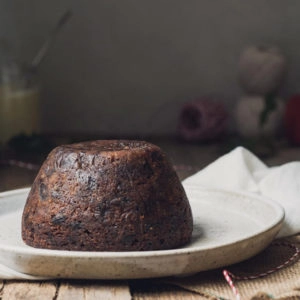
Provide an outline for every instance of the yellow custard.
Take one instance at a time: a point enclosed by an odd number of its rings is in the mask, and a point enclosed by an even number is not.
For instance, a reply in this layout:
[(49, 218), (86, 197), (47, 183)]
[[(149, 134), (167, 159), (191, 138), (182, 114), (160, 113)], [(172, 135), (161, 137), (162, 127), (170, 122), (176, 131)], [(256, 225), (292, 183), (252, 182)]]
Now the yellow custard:
[(0, 143), (4, 143), (14, 136), (23, 133), (27, 134), (31, 134), (39, 131), (40, 116), (39, 101), (39, 89), (34, 87), (30, 88), (19, 89), (15, 88), (10, 84), (4, 84), (0, 86)]

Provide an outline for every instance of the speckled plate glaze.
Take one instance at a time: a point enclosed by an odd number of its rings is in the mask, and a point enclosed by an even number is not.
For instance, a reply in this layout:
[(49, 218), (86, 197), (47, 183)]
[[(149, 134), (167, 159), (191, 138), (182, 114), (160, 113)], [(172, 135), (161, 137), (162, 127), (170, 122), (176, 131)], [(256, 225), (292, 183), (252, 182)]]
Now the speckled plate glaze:
[(22, 189), (8, 192), (0, 193), (0, 263), (7, 267), (22, 273), (30, 275), (53, 278), (112, 279), (123, 279), (146, 278), (170, 276), (183, 276), (232, 264), (246, 259), (256, 254), (267, 246), (277, 234), (282, 224), (284, 217), (283, 209), (277, 204), (252, 195), (242, 194), (218, 190), (197, 189), (187, 192), (191, 204), (194, 218), (194, 231), (191, 243), (185, 247), (178, 249), (158, 251), (134, 252), (85, 252), (38, 249), (32, 248), (24, 244), (21, 238), (21, 215), (29, 189)]

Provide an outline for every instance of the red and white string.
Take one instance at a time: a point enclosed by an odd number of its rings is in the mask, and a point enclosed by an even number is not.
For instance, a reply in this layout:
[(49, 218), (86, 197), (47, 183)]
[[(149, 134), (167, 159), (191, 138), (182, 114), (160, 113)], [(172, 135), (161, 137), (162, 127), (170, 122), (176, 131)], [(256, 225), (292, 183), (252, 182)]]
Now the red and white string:
[(273, 273), (287, 266), (296, 261), (297, 257), (298, 259), (300, 255), (300, 249), (294, 244), (286, 242), (275, 242), (271, 244), (273, 245), (271, 246), (282, 246), (290, 248), (293, 250), (293, 254), (281, 264), (267, 271), (252, 275), (244, 276), (239, 276), (234, 274), (227, 270), (223, 270), (223, 275), (225, 279), (230, 287), (232, 291), (235, 296), (236, 300), (240, 300), (241, 296), (237, 288), (234, 283), (233, 279), (238, 280), (249, 280), (264, 277)]
[(181, 164), (176, 164), (175, 166), (174, 164), (174, 169), (177, 171), (194, 171), (194, 172), (200, 169), (189, 165)]
[(39, 166), (35, 164), (21, 161), (12, 159), (7, 159), (9, 160), (0, 160), (0, 164), (12, 166), (14, 166), (30, 170), (38, 170), (39, 168)]
[(223, 270), (223, 275), (225, 279), (230, 287), (232, 291), (235, 296), (236, 300), (240, 300), (241, 298), (240, 299), (240, 294), (237, 288), (236, 288), (232, 279), (233, 276), (234, 278), (234, 275), (228, 271), (227, 270)]

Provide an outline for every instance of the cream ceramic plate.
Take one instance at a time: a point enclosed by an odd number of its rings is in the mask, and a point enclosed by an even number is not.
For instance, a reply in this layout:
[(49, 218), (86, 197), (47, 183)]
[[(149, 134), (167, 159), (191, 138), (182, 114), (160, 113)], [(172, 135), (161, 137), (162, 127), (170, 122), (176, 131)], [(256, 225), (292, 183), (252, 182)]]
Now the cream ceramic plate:
[(21, 238), (21, 215), (29, 189), (23, 189), (8, 192), (0, 193), (0, 263), (7, 267), (26, 274), (45, 277), (99, 279), (122, 279), (145, 278), (169, 276), (182, 276), (235, 263), (246, 259), (254, 255), (263, 249), (269, 244), (280, 229), (284, 216), (283, 209), (276, 204), (254, 196), (215, 190), (196, 190), (189, 194), (194, 217), (194, 232), (192, 242), (184, 248), (160, 251), (134, 252), (83, 252), (36, 249), (25, 245)]

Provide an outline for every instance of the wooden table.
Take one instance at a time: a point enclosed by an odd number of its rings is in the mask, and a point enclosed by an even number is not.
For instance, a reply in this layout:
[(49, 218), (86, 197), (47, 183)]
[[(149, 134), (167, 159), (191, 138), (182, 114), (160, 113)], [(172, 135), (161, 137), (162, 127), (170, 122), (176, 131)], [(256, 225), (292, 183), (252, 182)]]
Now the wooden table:
[[(55, 300), (70, 299), (74, 300), (79, 299), (91, 300), (94, 299), (137, 299), (169, 299), (207, 299), (207, 298), (173, 286), (169, 286), (165, 284), (161, 285), (157, 280), (149, 280), (107, 281), (99, 281), (61, 280), (38, 282), (16, 281), (0, 281), (0, 300), (25, 299), (57, 299)], [(220, 156), (219, 145), (197, 145), (183, 144), (176, 141), (158, 141), (157, 143), (169, 156), (175, 165), (180, 178), (182, 179), (207, 165)], [(17, 167), (7, 166), (0, 166), (0, 191), (3, 191), (31, 185), (36, 173), (35, 171), (31, 171)], [(300, 156), (300, 148), (281, 147), (275, 155), (265, 160), (268, 165), (280, 164), (294, 160), (299, 160)]]

